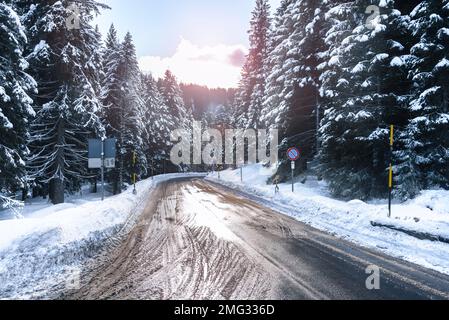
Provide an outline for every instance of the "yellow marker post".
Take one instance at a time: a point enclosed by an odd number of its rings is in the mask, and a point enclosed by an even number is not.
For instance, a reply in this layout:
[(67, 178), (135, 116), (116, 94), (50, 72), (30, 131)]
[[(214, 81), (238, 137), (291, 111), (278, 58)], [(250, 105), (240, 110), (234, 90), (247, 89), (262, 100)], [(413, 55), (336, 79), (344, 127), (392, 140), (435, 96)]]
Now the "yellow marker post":
[(391, 125), (390, 130), (390, 157), (389, 176), (388, 186), (389, 188), (389, 213), (388, 217), (390, 218), (392, 213), (392, 201), (393, 181), (393, 170), (392, 159), (393, 155), (394, 139), (394, 125)]
[(394, 145), (394, 125), (391, 125), (390, 132), (390, 146), (393, 147)]

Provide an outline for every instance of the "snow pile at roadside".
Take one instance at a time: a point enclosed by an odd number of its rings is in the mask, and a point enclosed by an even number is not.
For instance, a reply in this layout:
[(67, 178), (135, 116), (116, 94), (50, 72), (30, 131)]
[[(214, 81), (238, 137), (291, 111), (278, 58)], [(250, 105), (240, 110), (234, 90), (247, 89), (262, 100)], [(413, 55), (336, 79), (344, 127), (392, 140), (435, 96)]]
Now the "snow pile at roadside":
[(445, 273), (449, 274), (449, 245), (444, 243), (418, 239), (403, 233), (385, 228), (373, 227), (371, 221), (398, 226), (424, 233), (434, 234), (449, 238), (449, 191), (426, 191), (415, 199), (403, 204), (394, 204), (392, 219), (387, 219), (388, 209), (386, 201), (375, 201), (368, 203), (358, 200), (353, 200), (348, 202), (332, 199), (324, 182), (309, 181), (304, 184), (295, 182), (295, 193), (292, 193), (291, 184), (280, 184), (280, 194), (275, 194), (275, 187), (266, 183), (268, 179), (274, 172), (274, 168), (266, 168), (261, 165), (251, 165), (243, 169), (243, 184), (240, 177), (240, 170), (228, 170), (220, 173), (220, 180), (217, 173), (210, 174), (207, 179), (255, 196), (255, 200), (274, 209), (312, 226), (363, 246), (376, 249), (393, 256)]
[(112, 245), (116, 236), (134, 222), (135, 218), (142, 212), (153, 188), (160, 182), (179, 177), (185, 176), (185, 174), (176, 174), (155, 177), (154, 180), (148, 179), (137, 184), (138, 195), (133, 195), (131, 188), (122, 194), (114, 197), (106, 198), (104, 202), (98, 201), (89, 201), (76, 205), (71, 203), (45, 207), (41, 210), (34, 212), (24, 219), (0, 221), (0, 299), (11, 298), (27, 299), (32, 298), (44, 298), (60, 290), (64, 290), (67, 281), (77, 273), (88, 259), (92, 258), (108, 245)]
[(430, 190), (422, 192), (419, 197), (404, 204), (394, 206), (392, 219), (385, 217), (377, 217), (373, 218), (374, 222), (385, 225), (391, 225), (403, 229), (413, 231), (417, 233), (424, 233), (449, 240), (449, 191), (441, 191)]

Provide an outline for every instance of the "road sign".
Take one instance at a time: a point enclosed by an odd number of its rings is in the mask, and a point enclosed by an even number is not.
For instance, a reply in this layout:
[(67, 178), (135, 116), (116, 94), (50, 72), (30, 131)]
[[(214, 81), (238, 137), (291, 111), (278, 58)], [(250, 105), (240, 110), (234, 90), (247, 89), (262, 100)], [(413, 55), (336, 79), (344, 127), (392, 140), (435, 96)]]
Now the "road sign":
[(102, 200), (104, 200), (105, 189), (104, 182), (104, 168), (115, 168), (116, 148), (116, 139), (88, 139), (88, 168), (93, 169), (101, 169), (102, 193)]
[(113, 139), (106, 139), (104, 142), (104, 149), (105, 153), (104, 166), (109, 169), (115, 168), (116, 164), (116, 145), (117, 141), (114, 137)]
[(288, 157), (291, 161), (297, 161), (300, 157), (300, 153), (298, 148), (290, 148), (287, 153)]
[(291, 162), (291, 172), (292, 188), (292, 192), (294, 192), (294, 172), (296, 168), (296, 162), (300, 157), (300, 152), (298, 148), (294, 147), (288, 149), (287, 154), (288, 157)]
[(102, 140), (98, 139), (89, 139), (88, 144), (88, 167), (91, 169), (100, 169), (102, 166), (102, 158), (104, 157), (105, 168), (115, 168), (116, 148), (116, 139), (108, 139), (104, 140), (104, 147)]
[(91, 169), (100, 169), (102, 166), (102, 141), (97, 139), (89, 139), (88, 142), (88, 167)]
[(112, 169), (116, 167), (116, 163), (115, 158), (105, 158), (104, 163), (105, 168), (110, 169)]

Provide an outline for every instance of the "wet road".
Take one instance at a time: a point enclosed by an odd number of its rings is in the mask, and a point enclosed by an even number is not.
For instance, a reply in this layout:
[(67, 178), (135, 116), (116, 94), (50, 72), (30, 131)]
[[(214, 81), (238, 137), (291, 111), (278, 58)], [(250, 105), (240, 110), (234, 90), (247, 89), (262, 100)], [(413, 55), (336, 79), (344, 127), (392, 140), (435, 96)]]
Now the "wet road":
[[(154, 193), (138, 223), (119, 246), (108, 254), (107, 258), (83, 275), (81, 289), (64, 297), (72, 299), (449, 299), (449, 277), (357, 246), (312, 228), (262, 206), (231, 190), (200, 179), (187, 180), (177, 180), (161, 184)], [(366, 268), (372, 265), (380, 266), (380, 290), (368, 290), (366, 286)]]

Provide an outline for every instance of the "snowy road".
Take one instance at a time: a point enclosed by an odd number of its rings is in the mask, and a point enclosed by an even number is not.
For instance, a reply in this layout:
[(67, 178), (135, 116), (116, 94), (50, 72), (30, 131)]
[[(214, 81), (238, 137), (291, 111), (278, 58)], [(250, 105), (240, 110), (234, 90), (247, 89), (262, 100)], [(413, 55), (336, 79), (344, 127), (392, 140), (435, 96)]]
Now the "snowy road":
[[(231, 190), (200, 179), (180, 179), (162, 183), (154, 192), (138, 224), (117, 248), (95, 266), (82, 275), (82, 289), (68, 293), (63, 297), (70, 299), (433, 299), (449, 299), (449, 277), (354, 245), (314, 229), (262, 206)], [(366, 268), (372, 265), (380, 266), (380, 290), (367, 290), (366, 285)]]

